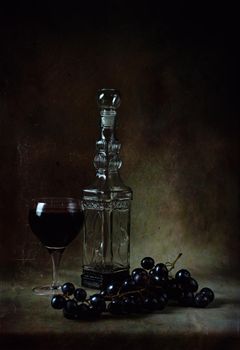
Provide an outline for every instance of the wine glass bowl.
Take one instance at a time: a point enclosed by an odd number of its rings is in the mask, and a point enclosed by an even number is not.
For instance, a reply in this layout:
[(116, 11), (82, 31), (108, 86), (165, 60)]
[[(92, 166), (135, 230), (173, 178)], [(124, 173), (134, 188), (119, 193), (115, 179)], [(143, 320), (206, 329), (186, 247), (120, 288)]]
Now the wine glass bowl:
[(74, 239), (78, 234), (82, 228), (84, 219), (81, 200), (72, 198), (65, 198), (50, 197), (46, 198), (38, 198), (32, 200), (29, 212), (29, 222), (31, 230), (38, 238), (48, 251), (52, 259), (53, 271), (53, 280), (51, 285), (38, 287), (33, 288), (34, 293), (40, 295), (47, 295), (56, 293), (60, 286), (58, 280), (58, 272), (61, 258), (65, 249)]

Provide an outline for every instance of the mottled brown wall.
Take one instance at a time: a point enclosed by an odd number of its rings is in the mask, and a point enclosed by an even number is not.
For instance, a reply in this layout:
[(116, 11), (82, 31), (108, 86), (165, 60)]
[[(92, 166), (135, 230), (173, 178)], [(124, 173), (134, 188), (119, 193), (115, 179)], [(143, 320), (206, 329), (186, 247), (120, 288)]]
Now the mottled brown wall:
[[(1, 217), (0, 221), (1, 247), (0, 259), (3, 270), (10, 269), (27, 273), (34, 268), (38, 273), (49, 265), (47, 254), (27, 227), (27, 205), (33, 196), (60, 195), (80, 196), (81, 189), (94, 180), (94, 168), (92, 164), (98, 132), (98, 114), (95, 98), (96, 90), (102, 87), (116, 87), (122, 92), (122, 104), (119, 111), (118, 136), (123, 146), (121, 155), (124, 163), (121, 173), (126, 183), (132, 187), (134, 194), (132, 213), (131, 256), (132, 265), (136, 265), (140, 257), (151, 254), (162, 261), (172, 259), (181, 250), (184, 254), (182, 263), (197, 270), (206, 269), (224, 271), (236, 271), (239, 261), (239, 234), (238, 129), (239, 107), (237, 88), (237, 34), (234, 19), (229, 22), (229, 12), (222, 9), (220, 13), (193, 8), (190, 15), (182, 8), (166, 9), (149, 6), (131, 8), (123, 2), (117, 2), (110, 7), (101, 2), (95, 9), (78, 7), (32, 8), (10, 9), (1, 12), (0, 31), (0, 124), (1, 142), (0, 193)], [(77, 271), (80, 266), (80, 237), (67, 250), (63, 264)]]

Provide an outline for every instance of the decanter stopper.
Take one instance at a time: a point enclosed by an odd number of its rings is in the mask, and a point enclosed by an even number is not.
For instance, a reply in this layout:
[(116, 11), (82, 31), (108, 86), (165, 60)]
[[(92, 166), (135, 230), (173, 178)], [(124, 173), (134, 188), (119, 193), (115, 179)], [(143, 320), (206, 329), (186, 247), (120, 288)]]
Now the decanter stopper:
[(97, 96), (97, 102), (100, 109), (100, 115), (103, 116), (115, 116), (116, 114), (116, 109), (120, 106), (121, 100), (119, 91), (115, 89), (102, 89), (98, 91)]

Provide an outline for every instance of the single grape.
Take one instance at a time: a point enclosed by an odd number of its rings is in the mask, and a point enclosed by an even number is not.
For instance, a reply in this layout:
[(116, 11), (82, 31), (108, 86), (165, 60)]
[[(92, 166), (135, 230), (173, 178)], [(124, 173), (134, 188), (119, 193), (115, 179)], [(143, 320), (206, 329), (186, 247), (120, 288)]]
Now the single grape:
[(74, 296), (77, 301), (82, 302), (80, 301), (85, 301), (85, 300), (87, 296), (87, 294), (85, 290), (81, 288), (77, 288), (76, 290), (75, 288)]
[(61, 295), (54, 295), (51, 300), (51, 306), (55, 309), (63, 309), (63, 306), (64, 308), (66, 302), (65, 298)]
[(142, 299), (139, 294), (135, 293), (128, 296), (131, 298), (132, 302), (132, 312), (137, 313), (141, 312), (142, 308)]
[(198, 289), (198, 283), (194, 278), (190, 277), (189, 278), (186, 282), (185, 281), (182, 285), (183, 289), (187, 291), (194, 292), (196, 292)]
[(147, 269), (145, 270), (149, 270), (153, 268), (155, 263), (153, 258), (149, 257), (146, 257), (141, 260), (141, 264), (142, 268)]
[(132, 278), (136, 285), (137, 286), (142, 287), (146, 286), (149, 281), (149, 277), (148, 272), (143, 269), (139, 268), (132, 270)]
[(169, 280), (168, 279), (167, 294), (169, 298), (169, 299), (178, 300), (181, 295), (182, 291), (181, 285), (177, 282), (175, 278), (173, 278)]
[(64, 308), (63, 311), (63, 316), (68, 319), (75, 320), (79, 318), (77, 311), (76, 313), (71, 313), (67, 312)]
[(67, 282), (63, 284), (61, 288), (64, 295), (70, 296), (70, 295), (74, 294), (75, 288), (73, 284), (69, 282)]
[(120, 288), (120, 291), (121, 293), (126, 292), (133, 291), (137, 289), (136, 283), (131, 277), (125, 280)]
[(121, 302), (122, 310), (122, 311), (125, 315), (127, 313), (131, 313), (135, 312), (136, 307), (135, 302), (135, 300), (129, 296), (125, 296), (125, 298), (124, 296)]
[(168, 297), (167, 293), (164, 289), (160, 292), (157, 291), (156, 293), (157, 297), (163, 297), (165, 300), (166, 305), (168, 302)]
[(209, 298), (205, 295), (201, 293), (197, 293), (195, 296), (194, 300), (194, 304), (196, 307), (203, 308), (207, 306), (210, 302)]
[(148, 288), (149, 292), (155, 294), (161, 294), (165, 292), (166, 292), (165, 288), (164, 288), (161, 286), (157, 286), (152, 283), (151, 282), (152, 277), (150, 277), (150, 284)]
[(180, 296), (178, 300), (180, 305), (183, 306), (190, 307), (188, 306), (193, 306), (194, 304), (194, 294), (191, 292), (185, 292), (187, 291), (183, 292), (181, 296)]
[(159, 308), (159, 304), (157, 298), (150, 296), (148, 296), (144, 298), (143, 303), (143, 309), (149, 311), (153, 311), (158, 309)]
[(78, 306), (75, 300), (69, 299), (68, 301), (67, 299), (64, 307), (64, 311), (67, 313), (71, 314), (75, 314), (77, 312), (77, 308)]
[(107, 308), (110, 313), (116, 315), (120, 315), (122, 312), (122, 304), (120, 300), (116, 299), (114, 300), (113, 300), (108, 304), (108, 308)]
[(95, 294), (91, 296), (90, 297), (90, 303), (93, 307), (94, 309), (99, 311), (100, 312), (104, 312), (106, 309), (106, 303), (103, 297), (99, 294)]
[(147, 274), (147, 272), (142, 268), (136, 268), (132, 270), (131, 276), (132, 278), (136, 275), (134, 274), (142, 273), (140, 272), (145, 273)]
[(207, 296), (210, 302), (211, 302), (213, 301), (215, 296), (214, 297), (214, 293), (210, 288), (206, 287), (204, 288), (202, 288), (199, 293), (201, 293), (203, 295)]
[(82, 303), (77, 306), (77, 312), (78, 318), (83, 319), (88, 318), (88, 317), (90, 313), (90, 309), (88, 304)]
[(159, 310), (159, 306), (160, 307), (158, 299), (156, 297), (152, 297), (152, 310), (154, 311), (155, 310)]
[(157, 295), (158, 309), (159, 310), (160, 310), (164, 309), (167, 304), (167, 300), (163, 295), (159, 295), (158, 297)]
[(117, 294), (119, 290), (120, 286), (120, 284), (117, 280), (116, 282), (112, 282), (107, 285), (104, 290), (106, 291), (106, 296), (112, 296)]
[(155, 286), (159, 286), (164, 288), (167, 287), (168, 282), (168, 278), (165, 276), (161, 276), (153, 274), (150, 277), (150, 281), (151, 285)]
[[(93, 305), (90, 305), (89, 308), (89, 312), (88, 317), (92, 319), (93, 318), (99, 317), (103, 311), (97, 306)], [(105, 308), (106, 310), (106, 307)]]
[(161, 263), (159, 263), (155, 265), (154, 270), (154, 274), (158, 276), (160, 276), (163, 277), (161, 276), (167, 277), (168, 275), (168, 270), (165, 264)]
[(180, 270), (176, 273), (175, 278), (178, 282), (182, 283), (183, 281), (183, 283), (187, 282), (190, 278), (191, 276), (189, 271), (185, 269), (182, 269)]

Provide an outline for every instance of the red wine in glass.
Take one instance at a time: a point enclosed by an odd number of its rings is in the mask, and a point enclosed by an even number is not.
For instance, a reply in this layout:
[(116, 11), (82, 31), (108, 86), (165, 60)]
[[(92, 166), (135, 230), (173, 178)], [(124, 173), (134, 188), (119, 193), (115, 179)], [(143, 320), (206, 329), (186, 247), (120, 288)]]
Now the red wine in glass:
[(29, 211), (29, 223), (32, 231), (38, 238), (41, 242), (48, 250), (52, 258), (53, 272), (53, 281), (51, 286), (37, 287), (33, 288), (34, 293), (41, 295), (55, 294), (60, 287), (58, 281), (58, 272), (62, 254), (65, 249), (74, 239), (78, 235), (82, 228), (84, 219), (81, 201), (77, 199), (69, 198), (51, 198), (41, 198), (32, 200), (31, 207)]

